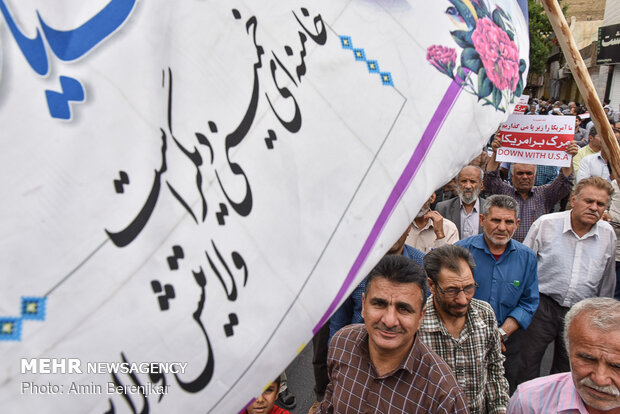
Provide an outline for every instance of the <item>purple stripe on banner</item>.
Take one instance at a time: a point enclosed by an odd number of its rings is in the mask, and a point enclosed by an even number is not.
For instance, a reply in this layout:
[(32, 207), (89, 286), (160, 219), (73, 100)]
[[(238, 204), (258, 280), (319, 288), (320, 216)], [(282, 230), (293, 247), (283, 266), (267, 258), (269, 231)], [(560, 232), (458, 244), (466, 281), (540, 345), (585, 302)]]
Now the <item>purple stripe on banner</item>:
[(385, 225), (405, 191), (417, 173), (440, 129), (462, 90), (458, 83), (453, 80), (443, 97), (423, 134), (421, 139), (388, 198), (380, 214), (338, 293), (326, 312), (313, 330), (314, 336), (320, 330), (345, 294), (346, 291), (353, 282), (355, 278), (375, 244)]

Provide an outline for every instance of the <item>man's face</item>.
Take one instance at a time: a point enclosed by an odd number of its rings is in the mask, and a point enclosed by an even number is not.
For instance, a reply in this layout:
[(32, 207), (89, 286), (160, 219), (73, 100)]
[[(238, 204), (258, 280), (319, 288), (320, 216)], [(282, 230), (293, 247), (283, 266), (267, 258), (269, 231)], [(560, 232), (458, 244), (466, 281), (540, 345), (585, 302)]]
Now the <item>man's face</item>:
[(377, 277), (372, 280), (367, 293), (363, 297), (362, 315), (369, 337), (369, 347), (383, 354), (388, 353), (398, 354), (409, 350), (413, 343), (415, 335), (419, 328), (426, 308), (422, 309), (422, 291), (418, 285), (413, 283), (395, 284), (383, 277)]
[(461, 201), (465, 204), (471, 204), (477, 200), (481, 187), (480, 172), (477, 168), (470, 166), (466, 166), (459, 172), (457, 183), (457, 191)]
[(390, 248), (386, 254), (402, 254), (402, 251), (406, 241), (408, 235), (413, 225), (414, 224), (410, 224), (407, 229), (395, 244)]
[(431, 196), (424, 204), (421, 208), (416, 216), (416, 218), (418, 218), (422, 217), (427, 213), (430, 211), (430, 207), (433, 202), (435, 201), (436, 195), (433, 191), (433, 193)]
[(534, 185), (536, 174), (536, 166), (531, 164), (520, 164), (516, 163), (518, 164), (514, 164), (514, 168), (512, 176), (512, 181), (515, 188), (518, 192), (529, 192)]
[(620, 407), (620, 326), (611, 331), (604, 332), (589, 324), (587, 311), (576, 317), (572, 322), (569, 332), (570, 347), (569, 354), (572, 375), (577, 391), (586, 405), (602, 411), (606, 411)]
[(483, 228), (484, 235), (487, 242), (497, 246), (503, 246), (507, 244), (518, 226), (519, 222), (514, 211), (508, 209), (497, 207), (491, 207), (487, 215), (488, 216), (480, 215), (480, 223)]
[(272, 409), (276, 400), (278, 397), (279, 387), (275, 381), (269, 385), (269, 387), (247, 408), (248, 414), (268, 414)]
[(600, 136), (598, 133), (593, 136), (591, 136), (589, 137), (590, 141), (589, 144), (593, 150), (598, 151), (600, 151), (602, 149), (602, 145)]
[[(435, 305), (438, 310), (448, 315), (459, 318), (466, 316), (472, 298), (475, 292), (475, 281), (472, 273), (466, 261), (461, 259), (459, 265), (459, 270), (456, 272), (442, 267), (438, 276), (437, 284), (429, 279)], [(471, 291), (467, 294), (463, 289)], [(460, 290), (455, 294), (453, 290)]]
[(571, 195), (571, 203), (573, 207), (571, 211), (571, 220), (586, 227), (592, 227), (601, 217), (609, 202), (609, 196), (606, 190), (597, 188), (587, 184), (580, 192), (577, 196)]

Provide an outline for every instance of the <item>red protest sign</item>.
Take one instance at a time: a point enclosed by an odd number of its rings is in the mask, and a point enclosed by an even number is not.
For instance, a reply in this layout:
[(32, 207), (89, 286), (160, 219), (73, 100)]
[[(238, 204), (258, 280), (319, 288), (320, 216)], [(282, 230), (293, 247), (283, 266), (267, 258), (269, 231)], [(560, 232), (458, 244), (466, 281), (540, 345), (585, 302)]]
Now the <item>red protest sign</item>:
[(569, 143), (574, 139), (575, 116), (545, 116), (516, 115), (512, 114), (505, 123), (500, 126), (500, 134), (502, 145), (497, 152), (497, 161), (503, 161), (556, 166), (569, 166), (572, 158), (565, 150)]
[(527, 104), (529, 100), (529, 95), (522, 95), (519, 99), (513, 111), (513, 114), (523, 114), (526, 112), (527, 108)]

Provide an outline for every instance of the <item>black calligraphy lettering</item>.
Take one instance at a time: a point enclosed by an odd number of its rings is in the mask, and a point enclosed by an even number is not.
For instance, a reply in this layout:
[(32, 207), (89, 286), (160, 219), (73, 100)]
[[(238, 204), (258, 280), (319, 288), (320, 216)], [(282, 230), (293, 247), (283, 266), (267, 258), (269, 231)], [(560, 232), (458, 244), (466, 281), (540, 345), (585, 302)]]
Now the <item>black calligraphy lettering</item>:
[(184, 257), (184, 252), (181, 246), (175, 245), (172, 249), (173, 254), (172, 255), (167, 257), (168, 267), (169, 265), (170, 270), (177, 270), (179, 267), (178, 263), (179, 259), (183, 259)]
[[(320, 45), (325, 45), (327, 38), (326, 28), (322, 20), (320, 14), (313, 18), (314, 27), (317, 33), (311, 33), (306, 27), (300, 20), (294, 11), (293, 14), (300, 25), (308, 35), (312, 38), (314, 42)], [(303, 16), (308, 17), (309, 15), (307, 9), (303, 8), (301, 9)], [(317, 28), (320, 22), (321, 29)]]
[(209, 141), (206, 137), (206, 136), (200, 133), (196, 132), (195, 134), (197, 139), (199, 143), (200, 144), (208, 147), (210, 151), (210, 164), (213, 164), (214, 156), (213, 149)]
[[(148, 414), (149, 412), (148, 396), (145, 391), (145, 387), (141, 387), (141, 384), (135, 372), (131, 372), (127, 374), (131, 379), (134, 384), (136, 385), (140, 395), (142, 396), (143, 403), (143, 407), (140, 414)], [(121, 360), (126, 364), (130, 364), (123, 352), (121, 352)]]
[(211, 268), (222, 285), (226, 293), (228, 300), (235, 301), (237, 297), (237, 290), (235, 281), (233, 277), (225, 263), (224, 264), (230, 278), (231, 282), (231, 288), (229, 289), (220, 272), (215, 264), (207, 252), (205, 252), (208, 261)]
[(168, 181), (166, 181), (167, 186), (171, 193), (179, 202), (191, 216), (198, 225), (198, 220), (193, 212), (191, 208), (174, 188), (170, 185)]
[(306, 68), (305, 61), (306, 51), (305, 44), (307, 40), (307, 38), (302, 32), (298, 32), (300, 39), (302, 49), (300, 52), (300, 57), (301, 61), (300, 63), (296, 68), (296, 72), (299, 80), (301, 81), (301, 77), (306, 74)]
[(223, 192), (229, 203), (236, 212), (243, 217), (248, 216), (252, 209), (252, 194), (248, 179), (245, 173), (239, 164), (230, 161), (230, 150), (240, 144), (246, 136), (253, 122), (257, 109), (259, 97), (259, 78), (258, 71), (262, 66), (262, 55), (265, 53), (263, 47), (258, 44), (256, 39), (257, 23), (255, 16), (253, 16), (246, 22), (246, 29), (249, 35), (252, 28), (252, 36), (257, 56), (257, 60), (253, 66), (254, 77), (252, 95), (246, 112), (242, 120), (235, 130), (226, 137), (225, 141), (226, 155), (228, 164), (233, 174), (242, 176), (245, 182), (245, 195), (240, 202), (236, 202), (230, 198), (224, 187), (219, 175), (216, 170), (216, 177)]
[(265, 95), (270, 106), (275, 115), (283, 126), (290, 132), (295, 133), (299, 131), (301, 127), (301, 113), (299, 107), (295, 98), (287, 87), (280, 87), (277, 82), (275, 73), (277, 68), (276, 64), (273, 59), (270, 62), (270, 67), (273, 81), (281, 96), (286, 99), (291, 98), (293, 101), (295, 109), (295, 112), (292, 119), (288, 121), (283, 120), (277, 112), (272, 103), (267, 93)]
[[(196, 186), (199, 193), (201, 199), (202, 211), (202, 221), (204, 221), (206, 217), (207, 211), (207, 205), (205, 197), (202, 190), (202, 175), (199, 168), (202, 164), (202, 157), (198, 151), (194, 146), (194, 151), (190, 152), (181, 145), (171, 132), (172, 138), (175, 143), (182, 153), (187, 156), (194, 165), (196, 169), (196, 174), (195, 178), (196, 182)], [(189, 207), (186, 202), (181, 199), (177, 192), (173, 190), (167, 181), (168, 186), (171, 190), (176, 198), (180, 201), (187, 210)], [(190, 211), (195, 220), (196, 220), (195, 215)]]
[(109, 409), (103, 414), (115, 414), (115, 408), (112, 399), (109, 398), (108, 400), (109, 404)]
[(193, 318), (196, 322), (201, 330), (206, 340), (207, 350), (207, 360), (204, 368), (197, 378), (190, 382), (186, 382), (180, 379), (179, 375), (175, 372), (175, 377), (180, 387), (187, 392), (195, 393), (200, 391), (208, 385), (212, 378), (214, 370), (214, 360), (211, 343), (205, 328), (201, 320), (201, 315), (203, 310), (206, 297), (205, 287), (206, 285), (206, 278), (201, 267), (198, 272), (192, 272), (196, 282), (201, 288), (201, 296), (196, 310), (193, 314)]
[[(131, 408), (132, 413), (137, 414), (138, 412), (130, 395), (127, 391), (123, 383), (121, 383), (116, 374), (117, 373), (112, 372), (111, 374), (112, 380), (115, 385), (117, 390), (121, 390), (123, 392), (119, 392), (127, 404)], [(141, 394), (144, 402), (142, 410), (139, 414), (148, 414), (149, 410), (147, 395)], [(128, 374), (136, 386), (140, 386), (141, 385), (136, 376), (135, 373)], [(123, 362), (128, 363), (127, 359), (125, 357), (124, 353), (121, 352)]]
[(220, 225), (224, 225), (225, 223), (225, 218), (228, 214), (228, 210), (225, 204), (221, 203), (220, 204), (220, 210), (217, 214), (216, 212), (216, 217), (219, 224)]
[[(196, 174), (195, 178), (196, 182), (196, 186), (201, 199), (202, 213), (202, 221), (205, 220), (207, 213), (207, 203), (202, 188), (202, 175), (199, 168), (202, 164), (202, 158), (198, 150), (194, 146), (194, 151), (191, 152), (182, 146), (181, 144), (174, 135), (172, 127), (172, 95), (173, 79), (171, 70), (169, 68), (168, 115), (168, 128), (171, 136), (176, 145), (186, 157), (188, 157), (194, 165), (196, 169)], [(168, 182), (166, 182), (173, 195), (193, 217), (197, 223), (197, 219), (193, 212), (189, 206), (172, 187)]]
[(265, 142), (268, 149), (271, 150), (275, 147), (274, 146), (273, 142), (277, 140), (277, 137), (275, 133), (272, 129), (269, 129), (268, 131), (268, 135), (265, 139)]
[(124, 171), (119, 171), (119, 178), (118, 180), (114, 180), (114, 185), (116, 193), (124, 193), (124, 185), (129, 184), (129, 178), (126, 172)]
[[(228, 300), (235, 301), (237, 297), (237, 288), (235, 280), (231, 271), (216, 245), (212, 239), (212, 245), (216, 255), (220, 262), (223, 266), (231, 282), (231, 286), (229, 289), (221, 273), (207, 252), (205, 253), (211, 268), (222, 285), (226, 293)], [(236, 268), (240, 270), (243, 268), (244, 272), (244, 278), (243, 287), (247, 283), (248, 271), (245, 262), (240, 254), (234, 251), (231, 255)]]
[[(155, 372), (149, 372), (149, 378), (153, 385), (160, 382), (161, 380), (161, 389), (163, 390), (167, 390), (167, 383), (165, 375), (163, 373)], [(159, 396), (158, 402), (160, 402), (165, 394), (165, 392), (161, 392)]]
[[(273, 51), (272, 50), (272, 55), (280, 67), (282, 69), (283, 69), (289, 79), (293, 82), (295, 86), (297, 86), (297, 82), (295, 79)], [(273, 61), (272, 59), (271, 64), (273, 67)]]
[(223, 328), (224, 328), (225, 334), (228, 338), (229, 337), (234, 335), (234, 326), (238, 325), (239, 323), (237, 315), (234, 313), (230, 313), (228, 316), (229, 323), (224, 324)]
[(155, 171), (155, 175), (152, 188), (143, 207), (131, 223), (126, 228), (119, 232), (115, 233), (105, 230), (108, 236), (117, 247), (122, 247), (126, 246), (136, 238), (144, 228), (152, 214), (158, 199), (161, 186), (161, 176), (167, 170), (166, 162), (167, 138), (163, 129), (160, 129), (161, 133), (162, 147), (161, 146), (162, 162), (160, 169)]
[(235, 265), (235, 267), (239, 270), (243, 269), (244, 273), (243, 282), (243, 286), (245, 287), (248, 277), (248, 270), (245, 262), (243, 258), (238, 252), (234, 251), (231, 254), (231, 256)]
[(164, 285), (163, 290), (160, 282), (156, 280), (151, 280), (151, 286), (154, 293), (157, 294), (164, 292), (162, 295), (157, 296), (158, 301), (159, 305), (161, 311), (165, 311), (169, 309), (169, 300), (175, 298), (175, 294), (173, 286), (169, 284)]

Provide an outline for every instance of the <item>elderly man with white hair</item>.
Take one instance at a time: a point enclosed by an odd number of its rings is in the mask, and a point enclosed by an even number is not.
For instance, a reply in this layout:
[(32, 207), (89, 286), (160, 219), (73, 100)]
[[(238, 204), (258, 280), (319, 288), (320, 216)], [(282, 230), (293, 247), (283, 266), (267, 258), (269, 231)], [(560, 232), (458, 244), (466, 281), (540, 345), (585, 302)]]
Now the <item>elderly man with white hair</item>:
[(580, 413), (597, 414), (603, 413), (612, 414), (620, 413), (620, 302), (612, 298), (597, 298), (585, 299), (575, 304), (565, 316), (564, 341), (570, 358), (571, 372), (557, 374), (539, 378), (520, 384), (509, 403), (506, 414)]

